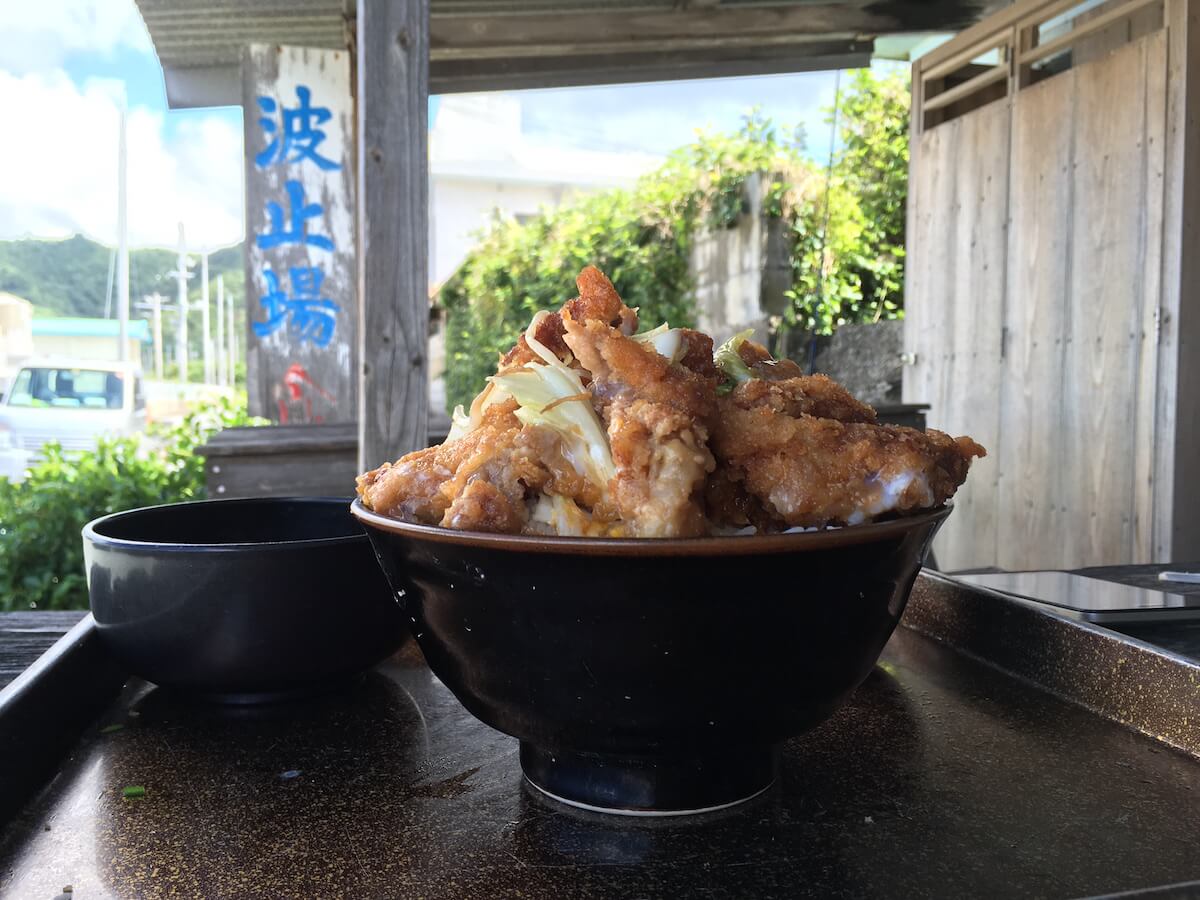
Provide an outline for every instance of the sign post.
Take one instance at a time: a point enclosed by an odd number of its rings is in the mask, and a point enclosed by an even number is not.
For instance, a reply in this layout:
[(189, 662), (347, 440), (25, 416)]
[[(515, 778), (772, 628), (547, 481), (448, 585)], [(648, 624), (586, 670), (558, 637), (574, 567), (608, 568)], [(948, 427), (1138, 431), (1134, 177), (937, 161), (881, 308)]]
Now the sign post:
[(357, 313), (354, 214), (353, 103), (350, 88), (350, 62), (348, 52), (271, 45), (249, 45), (243, 69), (243, 99), (246, 136), (246, 217), (247, 388), (250, 413), (284, 425), (354, 421), (357, 409)]

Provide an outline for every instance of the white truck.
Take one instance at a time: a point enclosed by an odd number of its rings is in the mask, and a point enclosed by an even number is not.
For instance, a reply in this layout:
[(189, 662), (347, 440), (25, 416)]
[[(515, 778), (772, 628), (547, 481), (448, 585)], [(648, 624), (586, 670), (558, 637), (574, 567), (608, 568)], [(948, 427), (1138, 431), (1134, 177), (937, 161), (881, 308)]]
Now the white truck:
[(99, 437), (131, 434), (144, 429), (146, 424), (145, 391), (140, 367), (134, 363), (71, 358), (47, 358), (25, 360), (9, 382), (0, 401), (0, 476), (20, 481), (29, 465), (37, 461), (46, 442), (56, 441), (69, 451), (91, 450)]

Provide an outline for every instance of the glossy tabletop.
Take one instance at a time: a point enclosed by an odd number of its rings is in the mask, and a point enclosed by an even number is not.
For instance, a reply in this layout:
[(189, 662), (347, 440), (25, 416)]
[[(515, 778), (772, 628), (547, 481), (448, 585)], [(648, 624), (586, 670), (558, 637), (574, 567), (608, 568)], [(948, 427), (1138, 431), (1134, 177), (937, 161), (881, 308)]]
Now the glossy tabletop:
[[(778, 784), (763, 797), (731, 811), (700, 819), (634, 820), (576, 812), (543, 800), (522, 783), (514, 741), (475, 721), (431, 674), (413, 647), (343, 691), (293, 705), (233, 712), (188, 704), (136, 681), (87, 735), (61, 774), (6, 832), (0, 845), (0, 897), (50, 899), (70, 884), (75, 899), (139, 897), (404, 897), (449, 898), (912, 896), (1077, 897), (1200, 879), (1200, 763), (960, 656), (901, 627), (872, 675), (834, 719), (783, 748)], [(125, 788), (143, 788), (145, 796), (125, 797)]]

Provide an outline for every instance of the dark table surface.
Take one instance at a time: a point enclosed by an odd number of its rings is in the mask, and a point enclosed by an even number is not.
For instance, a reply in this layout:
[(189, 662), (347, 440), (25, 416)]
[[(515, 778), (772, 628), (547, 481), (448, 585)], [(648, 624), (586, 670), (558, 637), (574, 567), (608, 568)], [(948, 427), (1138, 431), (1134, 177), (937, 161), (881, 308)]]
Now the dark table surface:
[[(1075, 897), (1200, 879), (1200, 763), (902, 628), (892, 638), (876, 671), (832, 721), (783, 747), (778, 786), (756, 801), (711, 817), (688, 820), (634, 820), (581, 813), (543, 801), (521, 782), (515, 741), (475, 721), (428, 670), (413, 647), (342, 692), (297, 705), (238, 711), (191, 705), (135, 681), (89, 732), (61, 774), (0, 840), (0, 897), (50, 899), (68, 884), (80, 900), (113, 897), (357, 897), (491, 898), (504, 897)], [(140, 799), (121, 796), (131, 785), (145, 788)]]

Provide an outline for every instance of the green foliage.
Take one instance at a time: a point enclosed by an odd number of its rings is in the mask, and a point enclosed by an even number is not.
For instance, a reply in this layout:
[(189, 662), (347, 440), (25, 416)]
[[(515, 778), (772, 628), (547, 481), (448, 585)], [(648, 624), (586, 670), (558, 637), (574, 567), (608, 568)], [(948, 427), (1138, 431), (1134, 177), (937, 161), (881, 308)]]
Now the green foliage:
[(614, 191), (589, 196), (576, 203), (544, 212), (524, 227), (510, 221), (497, 220), (460, 270), (444, 286), (439, 299), (446, 309), (447, 393), (451, 404), (468, 404), (495, 368), (498, 354), (510, 348), (536, 311), (561, 307), (577, 273), (586, 265), (595, 264), (607, 273), (630, 306), (640, 306), (645, 321), (690, 324), (687, 246), (675, 232), (679, 218), (659, 218), (645, 205), (646, 196)]
[[(606, 273), (628, 305), (639, 308), (644, 329), (666, 321), (675, 326), (694, 325), (694, 304), (688, 257), (697, 226), (731, 227), (745, 208), (745, 179), (760, 172), (784, 172), (799, 166), (802, 133), (783, 141), (771, 123), (752, 113), (736, 135), (701, 134), (696, 142), (673, 153), (659, 170), (641, 180), (635, 188), (589, 195), (554, 209), (546, 209), (524, 225), (497, 218), (456, 274), (442, 288), (439, 301), (447, 311), (446, 344), (448, 405), (468, 404), (495, 368), (497, 355), (510, 348), (535, 312), (562, 306), (580, 269), (593, 263)], [(769, 203), (782, 206), (785, 182), (774, 181)]]
[(827, 334), (845, 322), (860, 322), (902, 317), (909, 140), (909, 77), (903, 70), (880, 76), (868, 68), (855, 72), (850, 88), (840, 96), (836, 118), (830, 109), (830, 121), (836, 123), (841, 146), (834, 163), (829, 194), (831, 212), (823, 269), (817, 269), (811, 252), (794, 257), (797, 282), (804, 286), (806, 293), (797, 292), (793, 321), (813, 332)]
[(149, 434), (101, 440), (94, 452), (67, 453), (57, 444), (46, 445), (44, 459), (30, 470), (27, 479), (17, 485), (0, 477), (0, 610), (37, 607), (45, 609), (86, 608), (88, 602), (80, 533), (87, 521), (108, 513), (150, 505), (203, 499), (205, 495), (204, 460), (194, 451), (215, 432), (228, 427), (259, 423), (246, 415), (244, 398), (239, 403), (225, 398), (191, 412), (176, 426), (152, 428)]
[[(9, 292), (32, 302), (37, 316), (46, 318), (63, 316), (104, 317), (111, 249), (77, 234), (65, 240), (29, 240), (0, 241), (0, 292)], [(151, 319), (150, 313), (137, 307), (143, 297), (158, 292), (172, 305), (176, 298), (176, 280), (169, 274), (176, 269), (177, 254), (174, 250), (140, 249), (130, 251), (130, 278), (131, 318)], [(235, 304), (238, 328), (245, 322), (243, 248), (241, 244), (212, 253), (209, 258), (210, 300), (214, 317), (217, 275), (223, 276), (226, 294)], [(192, 267), (193, 276), (188, 284), (190, 302), (189, 333), (190, 354), (198, 357), (202, 352), (202, 317), (199, 307), (201, 289), (198, 263)], [(173, 348), (176, 320), (174, 311), (164, 311), (164, 340)], [(215, 321), (210, 326), (215, 337)], [(109, 312), (116, 317), (115, 305)]]
[[(80, 235), (62, 240), (24, 240), (0, 241), (0, 291), (11, 292), (57, 315), (99, 317), (104, 314), (111, 249)], [(130, 292), (133, 303), (156, 291), (173, 300), (175, 293), (175, 280), (168, 274), (176, 268), (177, 251), (161, 249), (139, 249), (130, 251)], [(223, 274), (227, 288), (234, 288), (240, 297), (244, 269), (242, 246), (238, 245), (210, 254), (210, 277), (214, 283), (218, 274)], [(198, 296), (198, 275), (189, 283), (193, 296)]]
[(804, 157), (804, 132), (782, 133), (771, 121), (752, 111), (736, 134), (699, 134), (695, 142), (674, 152), (660, 169), (641, 179), (633, 189), (593, 194), (554, 209), (545, 209), (524, 225), (497, 217), (457, 272), (442, 286), (439, 301), (446, 311), (447, 406), (467, 405), (495, 368), (497, 355), (509, 349), (535, 312), (559, 307), (570, 295), (574, 277), (583, 266), (593, 263), (607, 273), (629, 306), (639, 307), (643, 327), (693, 324), (694, 295), (687, 262), (698, 229), (732, 227), (747, 208), (746, 181), (755, 174), (766, 177), (765, 213), (783, 220), (792, 262), (791, 306), (777, 328), (828, 334), (841, 324), (897, 317), (902, 310), (904, 207), (907, 173), (907, 82), (903, 76), (878, 76), (864, 69), (840, 99), (839, 136), (841, 147), (830, 177)]

